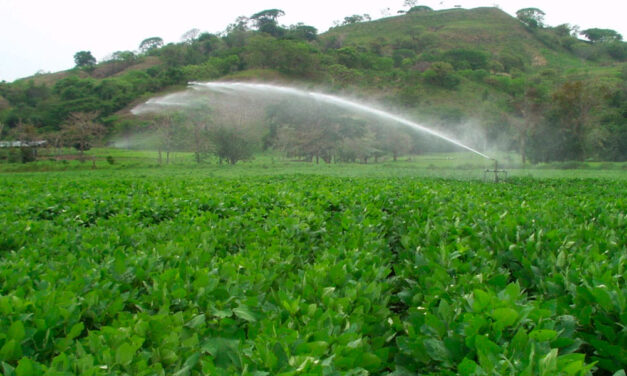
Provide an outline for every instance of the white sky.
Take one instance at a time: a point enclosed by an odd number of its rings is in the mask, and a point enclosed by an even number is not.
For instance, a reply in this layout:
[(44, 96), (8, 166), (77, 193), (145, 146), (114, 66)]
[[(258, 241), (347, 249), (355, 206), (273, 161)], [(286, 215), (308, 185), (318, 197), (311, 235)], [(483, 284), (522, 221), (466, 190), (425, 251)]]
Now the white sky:
[[(368, 13), (373, 19), (382, 17), (386, 8), (394, 16), (399, 9), (404, 9), (402, 0), (230, 0), (180, 0), (167, 2), (159, 0), (112, 0), (96, 2), (81, 0), (0, 0), (0, 79), (10, 82), (18, 78), (32, 75), (38, 71), (53, 72), (70, 68), (74, 66), (73, 56), (77, 51), (88, 50), (99, 60), (116, 51), (125, 50), (136, 50), (140, 42), (147, 37), (159, 36), (166, 42), (178, 42), (183, 33), (193, 28), (215, 33), (222, 31), (240, 15), (249, 16), (261, 10), (276, 8), (284, 10), (286, 15), (278, 20), (286, 25), (302, 22), (316, 27), (322, 33), (333, 25), (333, 21), (340, 20), (349, 15)], [(487, 0), (437, 0), (433, 1), (418, 1), (418, 5), (426, 5), (436, 9), (453, 8), (456, 4), (466, 8), (496, 5), (512, 15), (520, 8), (536, 7), (546, 12), (545, 23), (551, 26), (567, 23), (578, 25), (583, 29), (594, 27), (615, 29), (627, 39), (627, 2), (623, 0), (570, 1), (558, 0)]]

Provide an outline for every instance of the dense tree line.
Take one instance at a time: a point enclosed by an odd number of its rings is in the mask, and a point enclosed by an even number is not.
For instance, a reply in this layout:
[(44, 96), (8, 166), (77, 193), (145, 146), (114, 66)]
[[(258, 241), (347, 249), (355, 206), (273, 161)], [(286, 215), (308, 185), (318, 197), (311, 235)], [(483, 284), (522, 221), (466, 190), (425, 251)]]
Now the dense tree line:
[[(499, 100), (499, 120), (505, 125), (488, 131), (490, 139), (508, 140), (507, 147), (520, 151), (524, 158), (534, 162), (543, 161), (593, 158), (617, 160), (627, 160), (626, 80), (627, 70), (614, 80), (601, 82), (592, 77), (569, 77), (548, 69), (533, 68), (529, 56), (506, 47), (497, 53), (484, 50), (479, 46), (442, 50), (436, 33), (421, 29), (411, 35), (393, 40), (372, 37), (368, 42), (347, 44), (337, 35), (319, 36), (315, 27), (302, 24), (286, 26), (280, 24), (281, 9), (269, 9), (238, 19), (221, 34), (212, 34), (193, 29), (184, 34), (180, 43), (165, 44), (160, 37), (148, 37), (140, 43), (137, 51), (117, 51), (98, 65), (89, 51), (78, 51), (74, 57), (77, 67), (50, 84), (34, 79), (0, 83), (0, 121), (5, 125), (2, 138), (12, 137), (14, 129), (23, 124), (31, 125), (39, 135), (55, 135), (76, 113), (98, 113), (94, 121), (104, 124), (110, 135), (129, 125), (129, 121), (117, 113), (139, 99), (192, 80), (211, 80), (240, 72), (245, 77), (255, 77), (265, 71), (277, 72), (285, 77), (317, 83), (333, 89), (356, 88), (372, 93), (385, 92), (385, 101), (407, 108), (429, 109), (429, 93), (453, 93), (468, 85), (482, 88), (481, 95), (486, 102), (492, 97)], [(366, 160), (384, 154), (395, 155), (419, 149), (409, 135), (396, 132), (388, 136), (369, 126), (346, 125), (356, 120), (339, 115), (314, 115), (312, 119), (296, 118), (285, 105), (285, 109), (265, 118), (265, 137), (242, 137), (244, 141), (236, 140), (243, 132), (227, 125), (199, 130), (190, 125), (192, 132), (205, 132), (207, 139), (213, 139), (204, 147), (185, 143), (161, 145), (164, 149), (183, 148), (198, 150), (198, 160), (210, 151), (233, 163), (224, 147), (220, 152), (217, 140), (230, 140), (252, 150), (270, 147), (281, 149), (288, 155), (313, 160)], [(589, 41), (577, 39), (578, 30), (568, 24), (550, 28), (543, 23), (543, 12), (535, 7), (518, 11), (518, 18), (545, 46), (592, 61), (623, 62), (627, 59), (627, 50), (620, 34), (606, 29), (589, 29), (581, 32)], [(442, 108), (436, 115), (442, 123), (456, 126), (466, 115), (459, 110)], [(344, 24), (352, 25), (368, 20), (365, 16), (346, 17)], [(398, 151), (386, 149), (385, 142), (404, 146), (398, 139), (403, 138), (409, 142)], [(409, 15), (432, 11), (411, 3)], [(165, 120), (153, 119), (154, 124), (164, 124)], [(153, 125), (162, 134), (168, 131)]]

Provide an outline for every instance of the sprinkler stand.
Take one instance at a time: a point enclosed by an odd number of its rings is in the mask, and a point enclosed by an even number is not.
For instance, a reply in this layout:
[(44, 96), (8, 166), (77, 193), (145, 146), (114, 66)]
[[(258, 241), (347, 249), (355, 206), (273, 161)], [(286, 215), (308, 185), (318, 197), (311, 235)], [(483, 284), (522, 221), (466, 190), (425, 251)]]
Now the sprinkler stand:
[(493, 169), (489, 169), (489, 168), (484, 171), (484, 180), (487, 180), (487, 177), (491, 174), (495, 175), (494, 176), (494, 182), (497, 183), (501, 180), (506, 179), (508, 174), (506, 170), (498, 168), (498, 162), (496, 159), (492, 159), (494, 160), (494, 167)]

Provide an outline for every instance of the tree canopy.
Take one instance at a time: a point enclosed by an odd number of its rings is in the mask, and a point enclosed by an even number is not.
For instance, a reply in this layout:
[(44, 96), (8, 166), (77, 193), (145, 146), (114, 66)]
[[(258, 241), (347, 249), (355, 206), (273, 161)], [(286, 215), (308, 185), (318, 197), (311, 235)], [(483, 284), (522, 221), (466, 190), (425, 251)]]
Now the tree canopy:
[(281, 35), (283, 30), (278, 25), (277, 19), (285, 14), (285, 12), (279, 9), (269, 9), (253, 14), (250, 18), (255, 24), (255, 26), (260, 32), (264, 32), (274, 36), (278, 36)]
[(96, 64), (96, 60), (93, 56), (90, 51), (78, 51), (74, 56), (74, 60), (77, 67), (91, 67), (95, 65)]
[(540, 28), (544, 26), (543, 22), (544, 20), (545, 13), (541, 10), (537, 8), (525, 8), (517, 11), (516, 15), (519, 20), (529, 27), (534, 28)]
[(591, 28), (584, 30), (579, 33), (584, 36), (594, 43), (600, 43), (616, 41), (620, 41), (623, 39), (622, 35), (614, 30), (610, 29)]
[(159, 37), (152, 37), (144, 39), (141, 43), (140, 42), (139, 48), (142, 53), (145, 53), (154, 49), (159, 48), (163, 46), (163, 39)]

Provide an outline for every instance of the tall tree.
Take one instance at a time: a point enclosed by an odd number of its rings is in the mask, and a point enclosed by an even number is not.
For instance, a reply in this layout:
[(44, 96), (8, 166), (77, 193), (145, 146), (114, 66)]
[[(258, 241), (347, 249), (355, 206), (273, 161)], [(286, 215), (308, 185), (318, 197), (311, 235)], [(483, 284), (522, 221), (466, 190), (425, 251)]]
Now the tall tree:
[(587, 38), (593, 43), (599, 43), (619, 41), (623, 39), (622, 35), (614, 30), (610, 29), (590, 28), (580, 32), (580, 35), (583, 35)]
[(340, 24), (344, 25), (348, 25), (362, 22), (366, 21), (370, 21), (371, 19), (370, 15), (368, 14), (358, 15), (360, 14), (353, 14), (355, 15), (344, 17), (344, 21)]
[(170, 154), (174, 149), (176, 142), (177, 131), (175, 123), (181, 122), (181, 118), (180, 114), (167, 112), (153, 115), (150, 117), (151, 127), (155, 133), (157, 138), (156, 143), (158, 154), (158, 163), (162, 164), (163, 160), (161, 155), (164, 150), (166, 154), (166, 164), (170, 163)]
[(341, 112), (330, 109), (323, 109), (316, 103), (295, 101), (271, 107), (267, 114), (267, 119), (275, 133), (274, 140), (270, 144), (285, 152), (288, 157), (298, 157), (308, 161), (315, 160), (317, 164), (321, 159), (329, 164), (332, 160), (333, 156), (337, 154), (344, 138), (360, 137), (364, 134), (355, 130), (363, 130), (360, 124), (350, 117), (344, 116)]
[(570, 159), (583, 160), (584, 156), (584, 146), (586, 133), (591, 123), (592, 115), (592, 110), (599, 101), (599, 95), (595, 88), (589, 83), (581, 81), (569, 81), (560, 86), (552, 95), (552, 105), (550, 121), (560, 127), (560, 131), (562, 144), (560, 145), (561, 153), (558, 157), (561, 159)]
[(90, 51), (80, 51), (74, 54), (74, 60), (77, 67), (84, 68), (89, 68), (93, 67), (96, 63), (96, 59), (93, 56)]
[(201, 163), (203, 159), (207, 156), (212, 149), (210, 129), (211, 119), (208, 109), (204, 108), (202, 110), (196, 111), (192, 111), (189, 115), (187, 124), (190, 129), (189, 135), (190, 137), (190, 145), (192, 148), (196, 162)]
[(231, 128), (227, 126), (222, 125), (214, 127), (210, 130), (211, 140), (214, 146), (216, 155), (219, 157), (220, 161), (225, 160), (234, 165), (239, 161), (251, 159), (253, 155), (253, 148), (251, 143), (247, 138), (240, 130)]
[(544, 89), (538, 86), (528, 86), (525, 90), (524, 94), (518, 98), (514, 100), (514, 105), (520, 117), (515, 122), (518, 139), (519, 152), (521, 156), (521, 161), (524, 166), (527, 160), (528, 139), (535, 133), (536, 129), (542, 121), (548, 99)]
[(37, 129), (31, 124), (19, 122), (17, 126), (11, 130), (11, 134), (12, 138), (25, 144), (28, 144), (32, 142), (37, 140), (38, 134)]
[(144, 39), (141, 43), (140, 42), (139, 48), (142, 53), (146, 53), (157, 48), (159, 48), (163, 46), (163, 39), (159, 37), (152, 37)]
[(235, 21), (227, 26), (225, 33), (224, 40), (226, 44), (230, 47), (243, 47), (246, 43), (246, 39), (248, 35), (250, 30), (249, 26), (250, 20), (248, 17), (243, 16), (239, 16)]
[(52, 148), (56, 149), (56, 152), (57, 156), (60, 156), (62, 152), (62, 149), (64, 141), (64, 135), (62, 131), (56, 131), (52, 132), (47, 132), (45, 136), (49, 147)]
[(296, 39), (309, 41), (313, 41), (317, 39), (317, 30), (315, 27), (303, 24), (304, 23), (298, 23), (298, 24), (290, 26), (288, 32), (287, 37), (291, 39)]
[(267, 33), (276, 37), (282, 35), (284, 31), (278, 24), (277, 19), (285, 14), (285, 12), (279, 9), (269, 9), (253, 14), (250, 18), (254, 23), (256, 28), (261, 32)]
[(33, 145), (34, 141), (38, 141), (38, 133), (36, 128), (32, 124), (28, 124), (20, 122), (16, 127), (12, 129), (11, 133), (11, 137), (22, 144), (19, 146), (20, 152), (19, 156), (22, 163), (32, 162), (36, 160), (37, 152), (36, 145)]
[(537, 8), (524, 8), (517, 11), (516, 15), (519, 20), (526, 25), (531, 28), (540, 28), (544, 26), (543, 22), (545, 14), (543, 11)]
[(85, 160), (84, 155), (84, 151), (89, 150), (94, 143), (100, 140), (100, 138), (105, 134), (105, 128), (95, 120), (99, 114), (95, 112), (76, 112), (70, 114), (65, 124), (61, 127), (66, 143), (73, 145), (79, 152), (81, 161)]
[(181, 37), (181, 40), (186, 43), (191, 43), (195, 40), (196, 40), (200, 33), (200, 30), (197, 28), (192, 28), (184, 33)]

